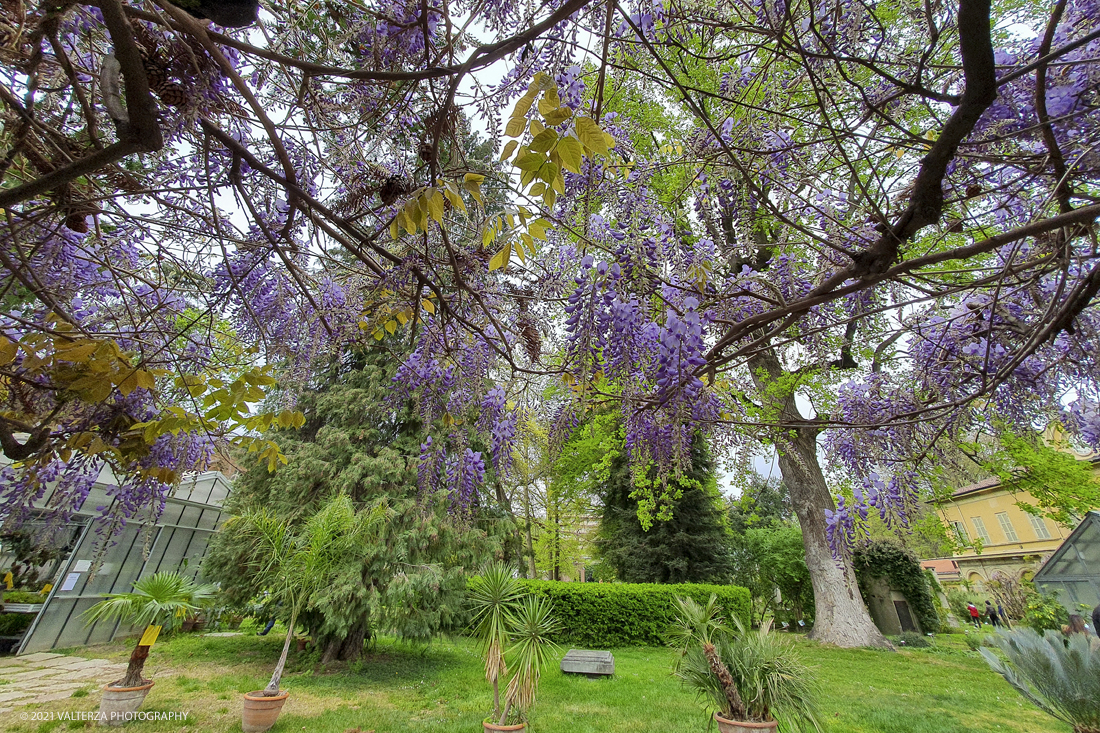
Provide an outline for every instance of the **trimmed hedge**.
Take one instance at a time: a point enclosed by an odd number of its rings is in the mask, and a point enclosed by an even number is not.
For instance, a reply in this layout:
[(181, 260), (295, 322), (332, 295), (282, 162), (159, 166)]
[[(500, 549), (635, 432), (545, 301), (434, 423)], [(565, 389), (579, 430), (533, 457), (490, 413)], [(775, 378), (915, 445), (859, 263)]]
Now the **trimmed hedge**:
[(714, 593), (728, 619), (736, 615), (747, 629), (750, 619), (750, 595), (748, 590), (739, 586), (699, 584), (648, 584), (584, 583), (520, 580), (529, 592), (552, 599), (555, 616), (563, 626), (555, 641), (571, 643), (590, 648), (602, 648), (647, 645), (656, 646), (665, 644), (664, 636), (675, 615), (673, 600), (675, 596), (686, 596), (704, 604)]

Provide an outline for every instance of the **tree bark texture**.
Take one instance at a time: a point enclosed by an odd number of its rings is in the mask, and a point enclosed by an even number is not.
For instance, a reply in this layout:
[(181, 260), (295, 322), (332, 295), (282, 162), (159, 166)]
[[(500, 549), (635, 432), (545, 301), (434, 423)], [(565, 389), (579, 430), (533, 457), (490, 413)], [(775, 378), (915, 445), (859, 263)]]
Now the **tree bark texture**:
[(363, 646), (368, 634), (368, 624), (364, 621), (359, 621), (351, 627), (345, 636), (330, 638), (325, 644), (321, 660), (322, 665), (337, 661), (356, 661), (361, 657)]
[(112, 683), (112, 687), (137, 687), (147, 683), (143, 676), (143, 670), (144, 664), (149, 654), (150, 646), (138, 644), (132, 652), (124, 678), (119, 682)]
[[(835, 504), (826, 484), (817, 455), (817, 429), (806, 421), (797, 408), (795, 394), (774, 395), (771, 407), (778, 408), (778, 420), (787, 426), (805, 425), (787, 431), (782, 441), (777, 441), (779, 467), (802, 531), (807, 565), (814, 592), (816, 611), (810, 638), (843, 647), (891, 646), (871, 620), (859, 590), (850, 559), (833, 557), (827, 538), (825, 510), (835, 510)], [(772, 350), (764, 350), (750, 359), (749, 364), (759, 394), (767, 395), (784, 373), (778, 358)]]

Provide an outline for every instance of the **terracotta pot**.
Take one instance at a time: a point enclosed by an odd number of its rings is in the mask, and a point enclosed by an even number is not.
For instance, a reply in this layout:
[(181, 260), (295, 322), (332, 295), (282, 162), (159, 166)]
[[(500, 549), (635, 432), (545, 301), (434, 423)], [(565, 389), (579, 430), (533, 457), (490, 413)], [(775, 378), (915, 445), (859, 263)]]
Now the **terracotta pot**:
[(261, 690), (245, 694), (242, 715), (242, 728), (244, 733), (263, 733), (271, 728), (275, 723), (289, 695), (288, 691), (280, 691), (280, 695), (267, 697), (263, 695)]
[(131, 719), (132, 714), (139, 710), (154, 683), (150, 680), (147, 684), (133, 687), (114, 687), (110, 685), (104, 686), (99, 709), (100, 714), (99, 725), (104, 726), (121, 726)]
[(513, 725), (499, 725), (485, 721), (483, 723), (484, 731), (488, 732), (499, 731), (525, 731), (525, 723), (521, 723)]
[(758, 722), (738, 721), (728, 720), (715, 713), (714, 718), (720, 733), (776, 733), (778, 726), (778, 721)]

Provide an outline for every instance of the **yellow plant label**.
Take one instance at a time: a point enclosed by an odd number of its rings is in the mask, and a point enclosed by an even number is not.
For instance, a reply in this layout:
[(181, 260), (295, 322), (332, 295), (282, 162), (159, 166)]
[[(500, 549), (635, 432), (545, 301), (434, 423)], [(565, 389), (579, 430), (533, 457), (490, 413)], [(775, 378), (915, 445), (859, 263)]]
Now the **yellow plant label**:
[(162, 627), (159, 625), (151, 625), (147, 627), (140, 640), (139, 646), (152, 646), (158, 637)]

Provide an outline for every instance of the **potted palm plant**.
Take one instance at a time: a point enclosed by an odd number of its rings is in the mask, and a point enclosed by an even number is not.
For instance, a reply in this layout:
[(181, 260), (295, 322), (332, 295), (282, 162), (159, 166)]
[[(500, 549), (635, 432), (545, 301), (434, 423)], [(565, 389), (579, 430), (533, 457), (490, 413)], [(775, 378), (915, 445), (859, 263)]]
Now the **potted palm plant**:
[(1075, 633), (1065, 637), (1057, 631), (1047, 630), (1043, 636), (1026, 626), (1012, 631), (1003, 631), (989, 638), (1004, 655), (1003, 660), (986, 647), (979, 650), (991, 668), (999, 674), (1026, 699), (1052, 716), (1072, 726), (1074, 733), (1100, 733), (1100, 641), (1083, 633)]
[(100, 706), (101, 718), (111, 725), (121, 725), (127, 720), (127, 714), (138, 710), (154, 683), (143, 677), (144, 663), (161, 627), (171, 631), (179, 628), (186, 619), (198, 611), (202, 602), (213, 595), (215, 588), (211, 585), (200, 584), (175, 572), (160, 572), (137, 581), (130, 593), (109, 594), (82, 614), (83, 621), (89, 625), (98, 621), (117, 621), (124, 624), (145, 626), (145, 630), (133, 651), (124, 678), (104, 686)]
[[(550, 600), (526, 594), (507, 566), (501, 563), (493, 563), (479, 576), (471, 580), (468, 590), (468, 602), (472, 615), (473, 630), (485, 656), (486, 679), (493, 685), (494, 699), (492, 715), (483, 722), (484, 731), (525, 731), (528, 712), (533, 705), (542, 669), (558, 647), (548, 638), (558, 629)], [(508, 675), (509, 664), (513, 672), (507, 683), (503, 704), (501, 700), (500, 684)]]
[(250, 571), (256, 574), (257, 585), (268, 589), (273, 601), (281, 603), (289, 613), (287, 632), (280, 656), (267, 688), (244, 695), (242, 726), (244, 733), (263, 733), (274, 725), (290, 693), (279, 687), (299, 615), (308, 607), (317, 591), (329, 585), (345, 563), (356, 562), (368, 551), (375, 536), (377, 526), (386, 515), (386, 504), (373, 505), (368, 511), (358, 512), (350, 498), (341, 493), (328, 501), (300, 527), (295, 527), (289, 519), (277, 516), (265, 509), (231, 517), (223, 530), (237, 533), (241, 540), (249, 543)]
[(712, 708), (720, 733), (774, 733), (782, 721), (785, 731), (820, 731), (821, 727), (816, 709), (816, 684), (812, 672), (799, 658), (790, 640), (771, 633), (770, 623), (757, 630), (745, 630), (735, 616), (732, 629), (723, 618), (715, 597), (711, 596), (709, 602), (701, 605), (690, 599), (676, 598), (677, 617), (669, 633), (670, 643), (680, 649), (673, 673)]

